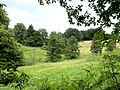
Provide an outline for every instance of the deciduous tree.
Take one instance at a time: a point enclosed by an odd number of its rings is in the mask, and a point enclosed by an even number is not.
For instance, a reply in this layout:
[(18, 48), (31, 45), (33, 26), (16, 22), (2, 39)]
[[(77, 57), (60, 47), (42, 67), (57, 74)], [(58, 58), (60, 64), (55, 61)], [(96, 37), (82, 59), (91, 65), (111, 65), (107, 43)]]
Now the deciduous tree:
[(73, 36), (78, 40), (76, 41), (80, 41), (81, 40), (83, 36), (81, 32), (77, 29), (73, 28), (68, 28), (64, 33), (64, 37), (68, 39), (69, 37)]
[(24, 45), (25, 43), (26, 29), (25, 25), (22, 23), (17, 23), (14, 27), (15, 39), (16, 41)]
[[(86, 26), (90, 26), (91, 24), (95, 25), (108, 26), (108, 27), (112, 25), (114, 23), (113, 20), (113, 19), (117, 19), (117, 21), (120, 17), (120, 1), (118, 0), (80, 0), (75, 2), (79, 2), (78, 3), (75, 7), (75, 4), (68, 4), (74, 0), (38, 0), (39, 3), (40, 1), (40, 5), (44, 5), (45, 3), (49, 4), (59, 2), (60, 6), (61, 6), (66, 9), (67, 15), (68, 13), (69, 22), (72, 24), (82, 25), (84, 24)], [(84, 9), (84, 13), (82, 12), (84, 8), (84, 3), (88, 9), (85, 11)], [(94, 10), (94, 14), (93, 12)], [(97, 18), (95, 17), (97, 16)], [(96, 16), (95, 15), (96, 13)]]
[(94, 34), (93, 32), (93, 36), (92, 45), (90, 51), (93, 53), (102, 53), (102, 50), (104, 46), (103, 43), (105, 35), (105, 30), (104, 32), (102, 28), (96, 28)]

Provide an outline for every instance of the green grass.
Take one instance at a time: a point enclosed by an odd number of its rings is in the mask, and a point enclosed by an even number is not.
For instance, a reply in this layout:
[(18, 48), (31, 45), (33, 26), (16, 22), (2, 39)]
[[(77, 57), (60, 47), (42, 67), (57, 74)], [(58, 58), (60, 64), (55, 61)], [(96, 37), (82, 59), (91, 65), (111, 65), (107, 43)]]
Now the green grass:
[(33, 47), (23, 46), (22, 45), (21, 50), (23, 53), (24, 59), (23, 60), (25, 63), (25, 65), (33, 65), (37, 63), (45, 62), (46, 55), (46, 51), (42, 49), (39, 47)]
[[(45, 59), (46, 51), (41, 49), (41, 48), (21, 46), (23, 47), (21, 48), (24, 53), (24, 61), (28, 63), (25, 65), (31, 65), (29, 66), (23, 66), (18, 68), (20, 69), (18, 70), (23, 71), (30, 76), (29, 85), (29, 86), (24, 89), (27, 90), (47, 90), (48, 89), (44, 89), (48, 87), (54, 87), (49, 90), (62, 90), (62, 86), (64, 90), (73, 90), (72, 87), (73, 89), (72, 84), (74, 84), (74, 83), (75, 78), (81, 78), (81, 77), (86, 79), (87, 72), (84, 70), (93, 70), (94, 73), (98, 73), (100, 70), (101, 65), (100, 63), (102, 60), (102, 55), (94, 55), (89, 52), (91, 42), (90, 41), (88, 42), (82, 42), (79, 44), (83, 47), (80, 48), (81, 54), (80, 58), (75, 60), (65, 60), (61, 62), (51, 63), (44, 63)], [(9, 88), (5, 87), (7, 88), (0, 88), (0, 90), (15, 90), (10, 88)], [(112, 53), (120, 53), (120, 51), (117, 50)], [(68, 85), (70, 86), (69, 89), (65, 89)], [(42, 85), (45, 87), (41, 89)], [(59, 86), (59, 89), (55, 89), (58, 88)], [(78, 86), (74, 85), (73, 86), (77, 86), (76, 87)], [(80, 79), (76, 79), (78, 80)]]
[[(92, 42), (84, 42), (82, 43), (79, 44), (83, 46), (80, 48), (81, 52), (81, 55), (79, 59), (73, 60), (64, 60), (63, 62), (49, 63), (44, 63), (45, 55), (46, 51), (42, 50), (41, 48), (37, 48), (25, 47), (26, 46), (22, 47), (22, 48), (26, 58), (29, 60), (33, 61), (33, 63), (35, 59), (36, 61), (36, 58), (42, 58), (40, 62), (42, 63), (37, 62), (37, 63), (34, 64), (36, 65), (26, 66), (20, 67), (19, 70), (23, 71), (28, 74), (31, 78), (30, 77), (30, 81), (33, 85), (35, 83), (36, 86), (27, 87), (27, 90), (31, 89), (36, 90), (33, 88), (39, 86), (39, 84), (41, 84), (42, 79), (43, 81), (47, 79), (50, 84), (51, 82), (55, 84), (56, 84), (62, 80), (64, 80), (60, 78), (65, 77), (75, 77), (80, 76), (81, 72), (83, 75), (85, 72), (84, 68), (85, 69), (91, 69), (89, 68), (100, 66), (98, 65), (100, 60), (101, 60), (101, 56), (99, 55), (95, 56), (97, 55), (93, 55), (89, 52), (90, 44)], [(34, 58), (32, 57), (33, 55), (34, 57)]]
[[(51, 86), (49, 86), (49, 85), (49, 84), (54, 86), (55, 89), (55, 86), (58, 86), (62, 84), (62, 83), (66, 83), (67, 81), (67, 83), (71, 82), (70, 80), (74, 78), (79, 77), (82, 75), (83, 76), (85, 75), (86, 77), (85, 69), (97, 68), (95, 69), (97, 69), (99, 63), (97, 62), (89, 62), (83, 59), (79, 59), (81, 60), (66, 61), (55, 63), (40, 63), (36, 65), (31, 66), (27, 66), (21, 67), (18, 69), (25, 72), (31, 77), (30, 80), (30, 84), (34, 85), (36, 86), (31, 86), (31, 85), (24, 90), (30, 90), (28, 89), (36, 90), (36, 88), (40, 87), (41, 84), (45, 82), (46, 86), (47, 84), (49, 87), (53, 87)], [(59, 86), (62, 87), (64, 86)], [(65, 78), (65, 82), (64, 80)], [(41, 90), (40, 88), (39, 90)], [(44, 88), (43, 90), (45, 90)]]
[(80, 60), (66, 61), (54, 63), (40, 63), (36, 65), (30, 66), (25, 66), (18, 68), (21, 70), (25, 72), (31, 76), (32, 77), (40, 76), (44, 75), (42, 76), (46, 75), (55, 74), (53, 73), (58, 74), (66, 72), (70, 73), (72, 71), (70, 70), (75, 70), (76, 72), (76, 70), (80, 71), (80, 69), (83, 69), (87, 67), (85, 66), (90, 66), (94, 64), (95, 64), (95, 65), (99, 63), (97, 62), (88, 62), (85, 60), (81, 60), (83, 59)]

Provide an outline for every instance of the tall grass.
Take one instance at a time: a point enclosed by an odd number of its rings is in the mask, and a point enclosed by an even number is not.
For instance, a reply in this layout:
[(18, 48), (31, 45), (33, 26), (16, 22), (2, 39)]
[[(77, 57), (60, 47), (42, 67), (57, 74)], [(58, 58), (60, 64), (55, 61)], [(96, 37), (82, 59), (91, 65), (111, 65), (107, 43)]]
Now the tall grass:
[[(31, 77), (29, 81), (29, 86), (28, 86), (23, 90), (105, 90), (103, 89), (107, 90), (106, 86), (107, 86), (106, 82), (103, 82), (106, 80), (102, 80), (103, 71), (104, 71), (104, 67), (102, 61), (104, 61), (103, 56), (102, 54), (91, 54), (90, 51), (89, 52), (91, 42), (90, 41), (88, 42), (82, 42), (79, 44), (83, 47), (80, 47), (81, 53), (81, 55), (79, 59), (75, 60), (64, 60), (63, 62), (49, 63), (44, 63), (45, 55), (46, 51), (45, 51), (40, 48), (35, 48), (27, 47), (23, 46), (22, 49), (24, 51), (25, 61), (31, 66), (24, 66), (19, 68), (20, 71), (24, 71), (26, 73)], [(111, 53), (119, 55), (120, 51), (120, 49), (117, 49), (112, 52)], [(6, 88), (2, 88), (2, 90), (15, 90), (7, 87)], [(31, 65), (29, 64), (33, 63), (36, 65)], [(39, 58), (41, 58), (40, 60), (36, 60)], [(102, 81), (102, 83), (98, 81), (100, 81), (101, 79)], [(32, 53), (34, 57), (36, 58), (32, 57)], [(110, 88), (108, 88), (108, 90), (112, 89)], [(106, 53), (108, 52), (103, 52)]]
[(24, 56), (23, 60), (26, 66), (27, 65), (34, 65), (38, 63), (45, 62), (46, 55), (46, 51), (42, 49), (39, 47), (34, 47), (22, 46), (21, 49), (22, 53), (23, 51), (23, 56)]

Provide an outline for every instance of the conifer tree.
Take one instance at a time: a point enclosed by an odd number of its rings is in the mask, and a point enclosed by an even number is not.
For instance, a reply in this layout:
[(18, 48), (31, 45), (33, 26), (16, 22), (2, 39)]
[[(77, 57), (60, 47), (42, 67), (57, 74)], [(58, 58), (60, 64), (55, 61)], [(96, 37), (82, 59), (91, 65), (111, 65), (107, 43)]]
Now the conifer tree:
[(61, 57), (60, 52), (61, 51), (60, 48), (59, 43), (56, 37), (51, 37), (48, 43), (48, 47), (47, 51), (48, 49), (47, 56), (47, 61), (55, 62), (60, 61)]
[(65, 55), (67, 59), (73, 59), (78, 58), (79, 54), (80, 56), (79, 49), (77, 39), (73, 36), (71, 36), (68, 40), (67, 42)]
[(34, 33), (35, 31), (33, 25), (32, 24), (30, 25), (29, 26), (27, 30), (26, 36), (25, 45), (30, 46), (34, 46)]
[[(9, 18), (5, 15), (7, 15), (4, 9), (3, 10), (3, 5), (0, 4), (0, 12), (3, 12), (1, 13), (0, 14), (0, 84), (7, 85), (13, 82), (17, 83), (16, 84), (15, 86), (21, 88), (23, 87), (28, 79), (28, 76), (26, 74), (22, 73), (21, 73), (17, 70), (18, 66), (22, 65), (22, 54), (19, 48), (19, 46), (17, 42), (15, 40), (13, 36), (13, 32), (8, 28), (9, 20)], [(2, 17), (4, 18), (1, 18)]]
[(49, 35), (49, 39), (47, 51), (48, 51), (47, 54), (47, 61), (55, 62), (60, 61), (61, 61), (62, 55), (63, 54), (64, 54), (65, 49), (64, 51), (65, 47), (65, 40), (62, 35), (61, 33), (51, 32), (50, 37)]

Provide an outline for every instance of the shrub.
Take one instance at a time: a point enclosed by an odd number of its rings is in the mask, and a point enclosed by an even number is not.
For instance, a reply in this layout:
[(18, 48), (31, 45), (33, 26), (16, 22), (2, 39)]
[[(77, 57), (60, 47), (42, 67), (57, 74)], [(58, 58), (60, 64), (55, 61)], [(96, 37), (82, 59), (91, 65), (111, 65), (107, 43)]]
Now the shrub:
[(92, 41), (92, 45), (90, 51), (93, 53), (102, 53), (102, 45), (100, 41), (98, 40), (94, 41)]

